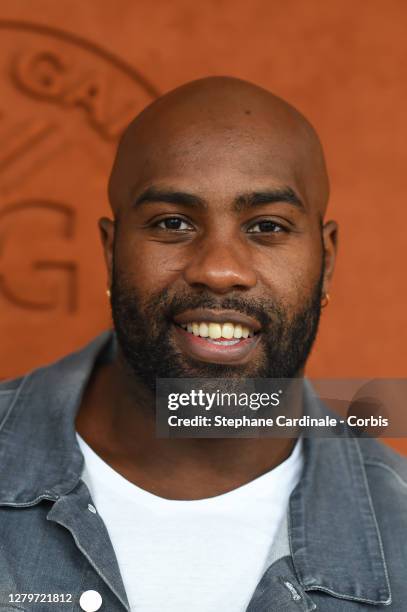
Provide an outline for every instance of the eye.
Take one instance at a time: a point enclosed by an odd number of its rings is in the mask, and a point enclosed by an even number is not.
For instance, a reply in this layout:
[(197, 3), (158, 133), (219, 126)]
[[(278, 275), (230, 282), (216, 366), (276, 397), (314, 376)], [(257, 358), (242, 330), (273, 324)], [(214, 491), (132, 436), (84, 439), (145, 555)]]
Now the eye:
[(274, 221), (270, 220), (262, 220), (255, 223), (248, 228), (248, 233), (274, 233), (287, 232), (288, 230), (280, 224)]
[(154, 226), (164, 230), (177, 231), (189, 231), (194, 228), (182, 218), (174, 216), (172, 217), (168, 217), (157, 222)]

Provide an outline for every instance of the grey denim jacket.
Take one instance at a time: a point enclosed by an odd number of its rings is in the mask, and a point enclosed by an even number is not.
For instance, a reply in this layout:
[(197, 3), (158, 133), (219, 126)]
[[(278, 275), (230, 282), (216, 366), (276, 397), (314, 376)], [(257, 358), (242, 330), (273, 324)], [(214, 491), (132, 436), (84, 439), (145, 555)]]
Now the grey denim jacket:
[[(80, 611), (79, 598), (84, 591), (96, 589), (103, 597), (102, 612), (120, 612), (130, 609), (114, 551), (105, 525), (93, 507), (89, 491), (81, 479), (83, 457), (75, 437), (75, 414), (87, 381), (97, 360), (110, 359), (116, 341), (114, 332), (108, 329), (80, 350), (48, 366), (34, 370), (23, 377), (0, 384), (0, 612), (18, 610), (45, 612)], [(287, 526), (288, 534), (287, 554), (271, 561), (253, 594), (246, 612), (294, 612), (318, 610), (322, 612), (390, 611), (407, 612), (407, 461), (374, 439), (360, 439), (347, 434), (339, 438), (304, 438), (304, 470), (300, 481), (290, 497)], [(64, 595), (65, 600), (31, 602), (15, 594)], [(313, 414), (325, 414), (325, 407), (313, 398), (311, 410)], [(179, 612), (194, 612), (194, 604), (191, 600), (188, 610)], [(227, 609), (212, 612), (237, 612)]]

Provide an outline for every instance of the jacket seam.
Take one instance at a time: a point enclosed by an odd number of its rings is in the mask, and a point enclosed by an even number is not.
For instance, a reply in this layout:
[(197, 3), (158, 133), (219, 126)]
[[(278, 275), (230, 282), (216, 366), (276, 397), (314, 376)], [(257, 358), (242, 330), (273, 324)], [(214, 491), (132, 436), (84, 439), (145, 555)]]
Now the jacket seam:
[(27, 374), (22, 380), (20, 385), (15, 389), (13, 390), (15, 395), (4, 417), (0, 423), (0, 432), (1, 432), (11, 413), (12, 412), (19, 397), (26, 381), (29, 378), (30, 374)]
[(344, 594), (339, 593), (330, 589), (327, 587), (316, 585), (309, 586), (305, 586), (303, 587), (306, 592), (313, 591), (320, 591), (326, 593), (335, 597), (342, 600), (348, 600), (377, 605), (390, 605), (392, 602), (391, 597), (385, 600), (374, 600), (366, 598)]
[(92, 559), (80, 544), (78, 539), (75, 533), (66, 527), (63, 523), (59, 523), (53, 519), (47, 516), (47, 520), (52, 521), (64, 526), (71, 534), (76, 544), (78, 549), (79, 549), (96, 572), (104, 581), (105, 583), (111, 590), (126, 610), (129, 611), (130, 609), (128, 605), (123, 600), (120, 595), (116, 590), (111, 584), (104, 574), (94, 563)]
[[(385, 558), (383, 546), (380, 532), (378, 524), (371, 494), (367, 478), (366, 470), (363, 468), (363, 479), (372, 517), (375, 527), (380, 551), (387, 585), (388, 593), (388, 599), (382, 603), (387, 605), (392, 602), (392, 598), (389, 578), (387, 566)], [(357, 451), (362, 465), (364, 464), (362, 452), (358, 440), (354, 438)]]
[(52, 492), (42, 494), (34, 499), (27, 502), (23, 502), (3, 501), (0, 498), (0, 507), (3, 506), (18, 508), (24, 508), (31, 507), (37, 505), (40, 501), (46, 500), (54, 502), (59, 499), (59, 495), (57, 494), (52, 495)]
[(366, 462), (365, 460), (365, 465), (380, 467), (390, 472), (399, 482), (403, 487), (407, 488), (407, 481), (405, 481), (397, 471), (388, 465), (378, 460), (367, 460)]
[[(378, 605), (390, 605), (392, 602), (392, 598), (387, 566), (385, 559), (384, 552), (379, 527), (377, 521), (366, 473), (365, 469), (362, 470), (362, 476), (368, 502), (378, 541), (379, 547), (388, 593), (388, 597), (386, 600), (372, 599), (345, 594), (337, 592), (327, 587), (317, 584), (303, 584), (304, 591), (321, 591), (340, 599)], [(358, 455), (363, 468), (367, 462), (363, 460), (362, 452), (357, 439), (352, 437)]]

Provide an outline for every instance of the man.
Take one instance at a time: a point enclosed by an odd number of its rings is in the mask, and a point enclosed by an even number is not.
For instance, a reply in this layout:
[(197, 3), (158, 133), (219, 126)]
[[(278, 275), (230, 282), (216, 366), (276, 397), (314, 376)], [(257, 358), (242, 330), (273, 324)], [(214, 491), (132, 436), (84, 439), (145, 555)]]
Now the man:
[[(299, 112), (267, 91), (237, 79), (216, 76), (186, 84), (155, 101), (132, 122), (121, 140), (110, 179), (109, 193), (114, 219), (102, 218), (99, 223), (106, 263), (114, 326), (77, 353), (1, 386), (0, 583), (5, 609), (212, 612), (405, 610), (407, 591), (405, 580), (407, 510), (406, 461), (375, 441), (353, 437), (176, 439), (155, 436), (154, 393), (157, 378), (301, 378), (317, 331), (321, 307), (326, 302), (335, 262), (337, 226), (324, 218), (329, 188), (323, 153), (316, 132)], [(308, 395), (303, 408), (320, 415), (326, 410)], [(39, 604), (16, 596), (20, 593), (50, 594)]]

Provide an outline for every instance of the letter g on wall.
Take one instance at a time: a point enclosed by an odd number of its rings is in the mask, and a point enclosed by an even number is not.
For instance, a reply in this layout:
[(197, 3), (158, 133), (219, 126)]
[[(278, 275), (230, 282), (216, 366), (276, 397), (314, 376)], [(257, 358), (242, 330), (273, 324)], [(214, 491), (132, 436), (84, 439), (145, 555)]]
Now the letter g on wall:
[(64, 204), (43, 200), (25, 200), (4, 206), (0, 212), (0, 295), (14, 305), (21, 308), (40, 310), (52, 310), (60, 308), (69, 313), (75, 312), (77, 305), (77, 277), (78, 273), (76, 259), (74, 252), (75, 212), (73, 208)]

